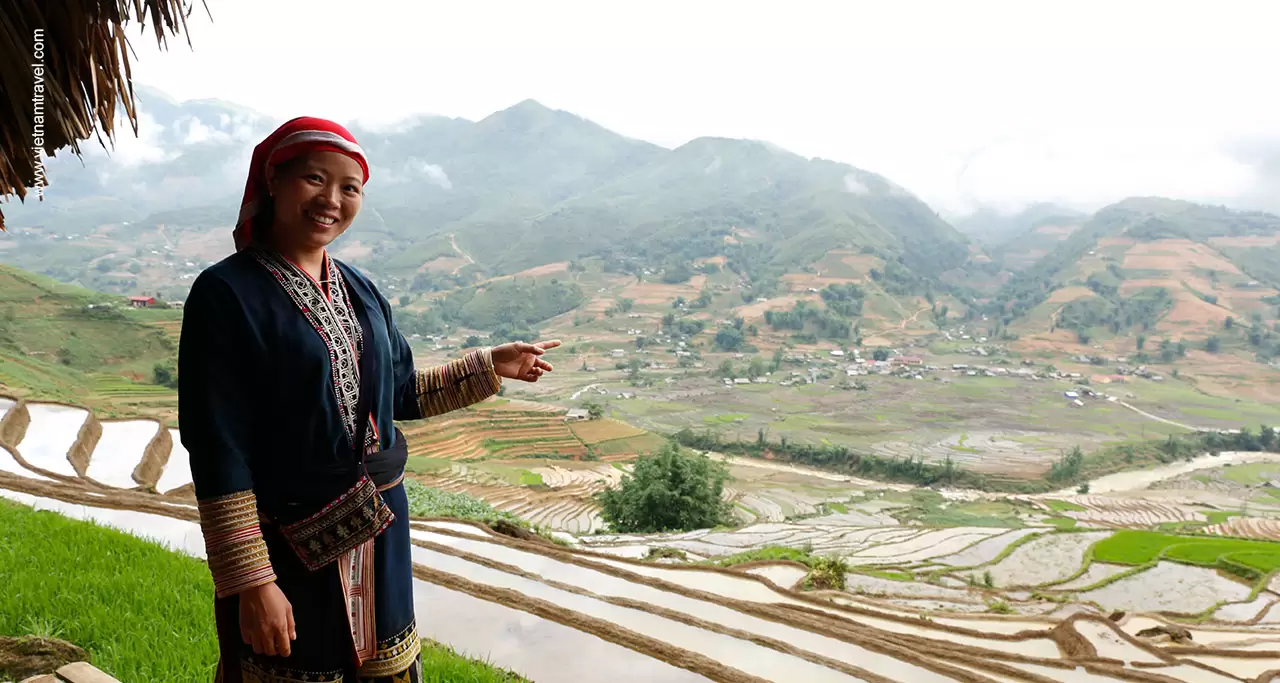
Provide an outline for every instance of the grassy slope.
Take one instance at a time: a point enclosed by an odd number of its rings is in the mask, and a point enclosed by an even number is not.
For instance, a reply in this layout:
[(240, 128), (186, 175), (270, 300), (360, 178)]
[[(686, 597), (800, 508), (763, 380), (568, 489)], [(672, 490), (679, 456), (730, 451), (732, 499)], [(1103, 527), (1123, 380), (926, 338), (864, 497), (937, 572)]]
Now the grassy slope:
[[(0, 586), (0, 635), (41, 635), (62, 638), (88, 649), (95, 665), (119, 679), (133, 683), (204, 683), (211, 679), (217, 656), (212, 615), (213, 586), (204, 563), (121, 532), (0, 500)], [(515, 683), (524, 679), (452, 652), (447, 646), (426, 642), (423, 650), (424, 682)]]
[[(181, 320), (181, 310), (131, 310), (120, 297), (86, 290), (5, 265), (0, 265), (0, 382), (36, 397), (82, 402), (90, 394), (108, 399), (117, 394), (174, 395), (167, 391), (149, 384), (155, 364), (176, 361), (176, 340), (160, 327)], [(90, 304), (114, 303), (114, 309), (86, 309)]]

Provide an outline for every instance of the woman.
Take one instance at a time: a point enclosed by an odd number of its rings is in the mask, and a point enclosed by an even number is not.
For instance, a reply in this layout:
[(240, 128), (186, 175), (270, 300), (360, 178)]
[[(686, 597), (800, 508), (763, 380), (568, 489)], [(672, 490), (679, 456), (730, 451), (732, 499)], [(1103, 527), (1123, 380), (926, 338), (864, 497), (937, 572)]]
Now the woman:
[(349, 227), (360, 209), (369, 169), (364, 153), (346, 128), (322, 119), (300, 118), (287, 122), (255, 148), (235, 235), (236, 253), (203, 272), (193, 284), (185, 308), (179, 359), (181, 436), (190, 458), (201, 523), (216, 591), (215, 612), (221, 657), (215, 680), (223, 683), (418, 682), (419, 640), (414, 619), (407, 501), (402, 483), (407, 448), (393, 421), (427, 418), (480, 401), (498, 392), (502, 377), (534, 382), (553, 367), (539, 356), (560, 342), (513, 343), (471, 352), (443, 366), (415, 370), (410, 347), (394, 325), (389, 304), (365, 276), (329, 256), (325, 248)]

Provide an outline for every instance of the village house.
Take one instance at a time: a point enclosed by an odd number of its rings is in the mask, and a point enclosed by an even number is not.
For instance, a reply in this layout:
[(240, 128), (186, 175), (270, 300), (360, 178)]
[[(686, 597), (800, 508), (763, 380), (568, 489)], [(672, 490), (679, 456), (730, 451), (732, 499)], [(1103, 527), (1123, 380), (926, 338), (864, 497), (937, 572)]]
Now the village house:
[(564, 418), (564, 422), (583, 421), (588, 420), (590, 416), (588, 411), (585, 409), (575, 408), (567, 411)]
[(146, 308), (155, 304), (157, 300), (153, 297), (141, 297), (135, 296), (129, 298), (129, 302), (132, 307), (139, 308)]

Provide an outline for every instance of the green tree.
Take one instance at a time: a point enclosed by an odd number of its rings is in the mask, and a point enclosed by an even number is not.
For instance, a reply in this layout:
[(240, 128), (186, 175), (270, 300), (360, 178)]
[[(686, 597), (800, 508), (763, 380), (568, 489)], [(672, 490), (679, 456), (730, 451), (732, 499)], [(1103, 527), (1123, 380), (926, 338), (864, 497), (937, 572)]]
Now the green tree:
[(1136, 347), (1138, 351), (1142, 351), (1145, 345), (1146, 339), (1145, 335), (1138, 334), (1136, 341)]
[(1205, 349), (1211, 353), (1219, 353), (1221, 341), (1216, 335), (1210, 337), (1206, 340)]
[(772, 358), (771, 371), (777, 371), (783, 362), (784, 354), (782, 347), (775, 348)]
[(475, 335), (470, 335), (465, 339), (464, 344), (464, 348), (471, 347), (476, 347), (480, 345), (481, 341), (479, 337)]
[(178, 385), (176, 368), (170, 363), (156, 363), (153, 368), (153, 383), (157, 385), (165, 386), (172, 389), (177, 389)]
[(1234, 318), (1231, 316), (1229, 316), (1224, 319), (1223, 328), (1226, 330), (1231, 330), (1234, 325)]
[(730, 520), (731, 506), (721, 498), (724, 484), (729, 478), (728, 467), (705, 456), (686, 453), (674, 442), (667, 442), (659, 453), (640, 457), (636, 462), (633, 475), (624, 477), (619, 487), (604, 490), (597, 496), (602, 507), (601, 516), (613, 531), (625, 533), (647, 533), (688, 530), (713, 527)]
[(715, 343), (718, 348), (725, 351), (735, 351), (741, 347), (745, 340), (745, 337), (740, 329), (733, 327), (724, 327), (717, 331), (715, 338)]
[(887, 361), (889, 357), (889, 350), (886, 348), (875, 348), (872, 354), (873, 360), (878, 361)]
[(752, 378), (764, 376), (765, 371), (764, 361), (760, 357), (756, 356), (750, 360), (747, 373), (747, 376)]
[(587, 410), (589, 415), (592, 420), (599, 419), (604, 416), (604, 408), (600, 403), (593, 401), (587, 401), (581, 405)]
[(717, 370), (718, 376), (727, 378), (731, 378), (735, 376), (735, 371), (732, 362), (726, 358), (719, 366)]

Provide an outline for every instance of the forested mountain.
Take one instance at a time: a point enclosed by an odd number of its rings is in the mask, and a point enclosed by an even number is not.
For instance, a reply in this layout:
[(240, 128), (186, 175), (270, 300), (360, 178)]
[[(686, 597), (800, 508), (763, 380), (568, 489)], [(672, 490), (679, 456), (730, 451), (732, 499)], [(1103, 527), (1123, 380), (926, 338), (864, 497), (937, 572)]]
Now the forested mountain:
[[(400, 295), (444, 293), (434, 317), (477, 327), (534, 325), (537, 319), (503, 314), (504, 285), (482, 293), (475, 285), (552, 264), (595, 260), (597, 269), (675, 285), (723, 267), (734, 280), (717, 280), (739, 304), (791, 293), (807, 311), (773, 310), (784, 323), (796, 315), (830, 334), (838, 327), (856, 339), (863, 298), (871, 317), (862, 328), (907, 331), (907, 326), (987, 319), (989, 336), (1051, 335), (1045, 341), (1116, 339), (1156, 333), (1203, 340), (1231, 318), (1262, 337), (1277, 314), (1273, 300), (1280, 285), (1280, 217), (1157, 198), (1130, 198), (1089, 215), (1045, 202), (1011, 215), (984, 210), (950, 224), (923, 202), (886, 177), (834, 161), (799, 156), (762, 141), (706, 137), (669, 149), (620, 135), (578, 116), (527, 100), (477, 121), (424, 115), (388, 127), (351, 127), (372, 159), (364, 211), (335, 251)], [(237, 105), (213, 100), (178, 103), (145, 88), (140, 93), (144, 123), (139, 140), (122, 140), (114, 155), (50, 159), (51, 185), (43, 202), (5, 208), (14, 231), (5, 237), (4, 262), (101, 291), (181, 299), (194, 274), (231, 251), (230, 232), (252, 146), (280, 122)], [(540, 315), (553, 316), (589, 303), (592, 294), (553, 281), (539, 282), (535, 274), (518, 286), (539, 288)], [(859, 309), (835, 314), (819, 289), (857, 282)], [(922, 306), (934, 308), (930, 317), (911, 314)], [(765, 322), (764, 309), (742, 312)]]
[[(621, 136), (577, 116), (527, 100), (476, 122), (426, 115), (383, 130), (352, 129), (371, 157), (372, 175), (364, 211), (344, 242), (364, 245), (348, 257), (384, 278), (412, 280), (423, 264), (437, 257), (467, 254), (475, 277), (505, 274), (541, 264), (593, 255), (685, 265), (698, 257), (719, 255), (727, 242), (751, 253), (740, 258), (781, 271), (806, 265), (834, 247), (864, 249), (919, 269), (949, 269), (965, 262), (966, 240), (918, 198), (881, 176), (843, 164), (801, 157), (759, 141), (700, 138), (673, 150)], [(18, 228), (39, 227), (41, 235), (93, 237), (120, 244), (151, 243), (149, 236), (160, 229), (169, 244), (187, 231), (228, 230), (235, 214), (251, 146), (277, 123), (239, 106), (215, 101), (176, 103), (146, 89), (139, 96), (151, 126), (112, 160), (96, 154), (85, 162), (51, 159), (53, 183), (43, 204), (14, 207), (9, 221)], [(14, 258), (19, 265), (65, 278), (86, 279), (109, 290), (129, 287), (127, 277), (109, 281), (50, 262), (36, 245)], [(200, 260), (213, 260), (215, 252), (203, 251)]]

